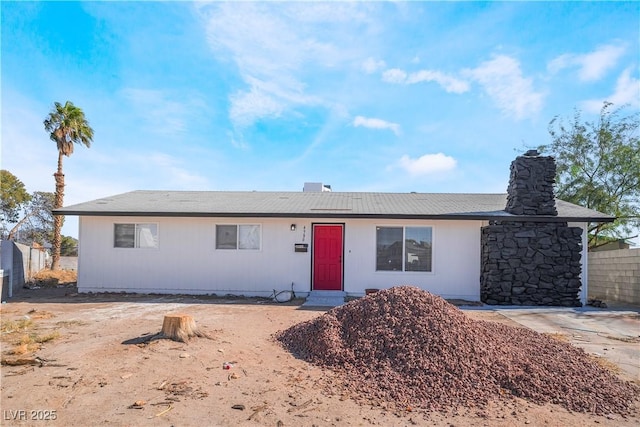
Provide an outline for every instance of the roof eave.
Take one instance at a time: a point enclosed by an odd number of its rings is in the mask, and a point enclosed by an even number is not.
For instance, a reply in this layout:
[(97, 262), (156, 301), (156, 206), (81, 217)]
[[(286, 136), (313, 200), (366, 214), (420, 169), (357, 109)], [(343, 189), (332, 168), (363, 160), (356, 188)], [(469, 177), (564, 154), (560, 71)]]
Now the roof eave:
[(223, 217), (236, 218), (348, 218), (371, 219), (383, 218), (388, 219), (417, 219), (422, 220), (426, 219), (441, 220), (491, 220), (507, 222), (588, 222), (608, 223), (615, 221), (616, 217), (581, 217), (508, 215), (495, 215), (478, 213), (470, 214), (433, 214), (429, 215), (411, 214), (356, 213), (342, 212), (278, 213), (221, 212), (171, 212), (161, 211), (157, 212), (147, 211), (115, 211), (111, 212), (97, 211), (53, 210), (53, 215), (82, 216), (147, 217), (158, 217), (219, 218)]

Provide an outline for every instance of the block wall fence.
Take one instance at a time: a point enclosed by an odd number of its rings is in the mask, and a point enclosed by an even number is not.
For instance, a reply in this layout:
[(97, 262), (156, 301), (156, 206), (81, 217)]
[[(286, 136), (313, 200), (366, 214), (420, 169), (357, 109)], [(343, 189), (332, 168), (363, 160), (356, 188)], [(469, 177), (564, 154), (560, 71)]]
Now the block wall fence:
[(588, 275), (589, 279), (588, 298), (602, 300), (608, 303), (616, 303), (636, 305), (640, 305), (640, 248), (636, 249), (626, 249), (592, 252), (588, 256)]

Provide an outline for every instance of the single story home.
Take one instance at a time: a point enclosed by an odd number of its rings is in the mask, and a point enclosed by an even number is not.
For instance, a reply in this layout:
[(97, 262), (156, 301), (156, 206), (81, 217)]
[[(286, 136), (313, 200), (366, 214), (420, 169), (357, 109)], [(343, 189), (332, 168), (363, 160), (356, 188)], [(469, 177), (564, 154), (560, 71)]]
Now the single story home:
[[(558, 215), (516, 214), (506, 211), (508, 194), (437, 194), (413, 193), (335, 192), (320, 184), (308, 185), (301, 192), (171, 191), (134, 191), (58, 209), (55, 214), (79, 216), (78, 292), (129, 292), (269, 296), (274, 290), (287, 290), (293, 285), (296, 294), (305, 296), (312, 291), (343, 291), (346, 295), (361, 296), (369, 288), (386, 288), (404, 284), (416, 286), (443, 297), (476, 301), (481, 300), (482, 230), (491, 223), (557, 223), (580, 228), (580, 241), (586, 248), (586, 229), (589, 222), (612, 221), (613, 217), (559, 200), (555, 201)], [(580, 301), (586, 302), (586, 250), (577, 257), (582, 265)]]

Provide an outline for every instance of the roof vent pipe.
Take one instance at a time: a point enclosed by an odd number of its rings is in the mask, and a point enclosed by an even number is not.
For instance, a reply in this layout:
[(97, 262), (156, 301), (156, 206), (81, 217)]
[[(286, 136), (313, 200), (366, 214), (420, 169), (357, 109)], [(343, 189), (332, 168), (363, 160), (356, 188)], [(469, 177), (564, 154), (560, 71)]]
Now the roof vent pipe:
[(320, 182), (304, 182), (303, 192), (331, 192), (331, 186)]

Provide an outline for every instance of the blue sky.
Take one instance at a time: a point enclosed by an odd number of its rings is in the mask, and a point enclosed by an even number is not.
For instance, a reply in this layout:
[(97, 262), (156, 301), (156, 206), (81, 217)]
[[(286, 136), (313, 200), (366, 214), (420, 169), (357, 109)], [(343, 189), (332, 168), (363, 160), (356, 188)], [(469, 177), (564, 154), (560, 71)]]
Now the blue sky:
[[(575, 107), (583, 111), (585, 120), (594, 118), (605, 100), (640, 109), (640, 2), (388, 2), (334, 3), (51, 2), (1, 2), (2, 165), (23, 181), (29, 191), (53, 191), (57, 151), (41, 124), (55, 102), (71, 101), (83, 109), (96, 134), (90, 150), (79, 146), (70, 158), (65, 158), (66, 205), (137, 189), (301, 191), (304, 181), (323, 181), (336, 191), (431, 192), (506, 192), (510, 162), (527, 148), (549, 142), (548, 123), (554, 116), (571, 117)], [(63, 234), (77, 235), (77, 221), (68, 217)]]

